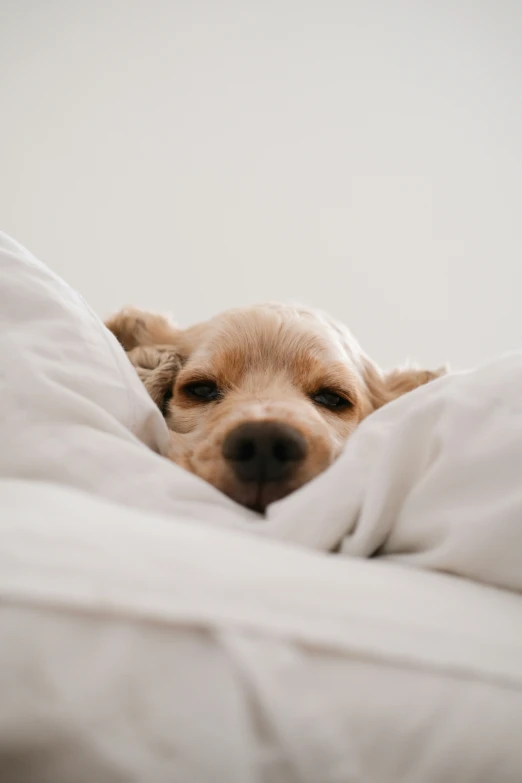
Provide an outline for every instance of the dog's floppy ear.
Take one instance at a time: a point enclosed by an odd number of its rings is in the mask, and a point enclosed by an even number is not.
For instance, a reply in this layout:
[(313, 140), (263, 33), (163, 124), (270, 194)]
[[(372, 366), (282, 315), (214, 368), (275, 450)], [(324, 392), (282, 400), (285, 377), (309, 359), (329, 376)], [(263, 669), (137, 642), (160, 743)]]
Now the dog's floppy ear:
[(168, 404), (172, 396), (175, 378), (182, 366), (183, 360), (179, 353), (178, 345), (181, 332), (169, 319), (164, 316), (143, 311), (136, 308), (125, 308), (107, 320), (105, 324), (116, 337), (126, 352), (150, 396), (166, 417), (168, 413)]
[(448, 367), (442, 367), (434, 371), (425, 370), (407, 366), (383, 373), (375, 363), (366, 356), (355, 339), (343, 324), (327, 316), (322, 316), (339, 337), (348, 356), (356, 363), (366, 387), (367, 395), (367, 403), (366, 414), (423, 385), (448, 373)]
[(105, 321), (105, 325), (116, 337), (125, 350), (128, 351), (139, 346), (166, 345), (175, 345), (180, 335), (180, 330), (165, 316), (144, 311), (131, 307), (126, 307)]
[(374, 410), (411, 391), (446, 374), (449, 370), (445, 366), (433, 371), (410, 367), (398, 368), (385, 373), (381, 372), (378, 367), (365, 357), (363, 375), (369, 394), (371, 404)]
[(166, 417), (168, 413), (168, 406), (173, 394), (173, 388), (176, 377), (182, 366), (182, 361), (180, 357), (172, 346), (139, 346), (127, 352), (128, 356), (150, 396)]

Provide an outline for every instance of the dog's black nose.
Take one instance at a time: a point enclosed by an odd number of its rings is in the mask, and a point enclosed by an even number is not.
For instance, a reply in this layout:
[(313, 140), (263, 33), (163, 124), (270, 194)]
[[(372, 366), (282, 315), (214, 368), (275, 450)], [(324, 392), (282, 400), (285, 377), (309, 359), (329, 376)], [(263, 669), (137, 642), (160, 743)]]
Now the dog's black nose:
[(224, 441), (222, 449), (224, 456), (233, 468), (236, 475), (241, 481), (263, 483), (271, 481), (280, 481), (288, 477), (292, 471), (306, 456), (307, 446), (304, 437), (294, 428), (283, 423), (270, 421), (256, 421), (241, 424), (230, 432)]

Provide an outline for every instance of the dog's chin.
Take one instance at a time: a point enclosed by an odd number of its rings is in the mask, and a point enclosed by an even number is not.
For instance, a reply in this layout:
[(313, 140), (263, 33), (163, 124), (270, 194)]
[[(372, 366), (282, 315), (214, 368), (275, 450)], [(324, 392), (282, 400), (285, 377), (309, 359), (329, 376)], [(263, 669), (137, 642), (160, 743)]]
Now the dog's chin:
[(284, 480), (258, 483), (254, 481), (240, 481), (220, 459), (212, 463), (208, 460), (197, 460), (185, 451), (176, 453), (173, 448), (169, 454), (169, 459), (176, 464), (206, 482), (238, 504), (261, 515), (265, 514), (266, 510), (269, 505), (285, 498), (305, 484), (322, 470), (312, 472), (308, 470), (300, 471)]
[(280, 482), (271, 482), (260, 484), (253, 482), (239, 484), (234, 487), (227, 487), (226, 494), (237, 503), (259, 514), (264, 515), (268, 506), (277, 501), (281, 500), (291, 494), (299, 486), (287, 485), (283, 486)]

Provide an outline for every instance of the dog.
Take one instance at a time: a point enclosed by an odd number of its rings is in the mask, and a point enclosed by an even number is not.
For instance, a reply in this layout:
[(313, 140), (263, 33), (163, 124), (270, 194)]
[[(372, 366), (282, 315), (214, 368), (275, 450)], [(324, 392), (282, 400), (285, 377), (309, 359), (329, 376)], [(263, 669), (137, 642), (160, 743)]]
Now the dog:
[(362, 350), (346, 327), (322, 313), (302, 307), (271, 303), (229, 311), (187, 329), (180, 329), (166, 317), (127, 307), (105, 322), (128, 354), (149, 394), (163, 414), (171, 436), (169, 459), (205, 480), (242, 505), (262, 513), (269, 504), (288, 495), (325, 470), (339, 456), (347, 439), (365, 417), (389, 402), (446, 373), (446, 367), (433, 371), (404, 367), (384, 373)]

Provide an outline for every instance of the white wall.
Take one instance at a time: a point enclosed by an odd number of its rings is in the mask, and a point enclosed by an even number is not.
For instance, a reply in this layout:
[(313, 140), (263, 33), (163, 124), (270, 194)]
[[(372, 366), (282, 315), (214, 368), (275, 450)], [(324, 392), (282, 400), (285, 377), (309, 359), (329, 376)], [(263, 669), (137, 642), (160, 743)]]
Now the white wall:
[(366, 0), (168, 0), (135, 1), (0, 0), (0, 220), (3, 227), (66, 277), (102, 315), (126, 302), (172, 312), (186, 324), (225, 307), (267, 299), (296, 299), (327, 309), (347, 322), (370, 354), (387, 367), (408, 356), (428, 364), (449, 359), (457, 368), (472, 365), (506, 349), (522, 347), (522, 4), (518, 0), (402, 2)]

